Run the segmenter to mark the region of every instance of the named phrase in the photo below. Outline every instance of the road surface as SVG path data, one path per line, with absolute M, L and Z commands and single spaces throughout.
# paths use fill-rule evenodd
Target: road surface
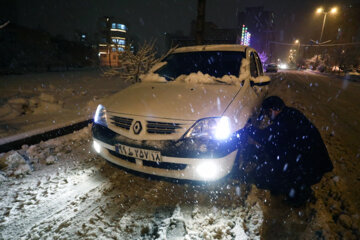
M 258 189 L 252 185 L 246 185 L 233 178 L 228 178 L 221 182 L 207 185 L 188 183 L 181 183 L 132 174 L 107 163 L 92 152 L 90 128 L 86 128 L 82 131 L 45 142 L 22 150 L 32 156 L 34 171 L 24 177 L 4 179 L 0 186 L 0 238 L 7 239 L 261 239 L 359 239 L 360 188 L 359 163 L 360 108 L 358 98 L 360 94 L 360 83 L 341 80 L 307 72 L 288 71 L 271 75 L 272 79 L 268 95 L 277 95 L 283 98 L 286 104 L 302 111 L 318 128 L 325 142 L 334 165 L 334 170 L 324 176 L 320 183 L 313 186 L 314 199 L 303 206 L 295 207 L 285 201 L 282 195 L 271 195 L 269 191 Z M 52 164 L 46 165 L 47 156 L 55 156 L 56 161 Z

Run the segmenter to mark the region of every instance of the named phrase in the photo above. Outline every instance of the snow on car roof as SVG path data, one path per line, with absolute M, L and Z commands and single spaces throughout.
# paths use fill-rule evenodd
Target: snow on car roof
M 182 47 L 175 50 L 174 53 L 188 52 L 207 51 L 239 51 L 243 52 L 248 48 L 252 50 L 254 50 L 253 49 L 247 46 L 240 45 L 236 44 L 222 44 L 220 45 L 201 45 L 185 47 Z

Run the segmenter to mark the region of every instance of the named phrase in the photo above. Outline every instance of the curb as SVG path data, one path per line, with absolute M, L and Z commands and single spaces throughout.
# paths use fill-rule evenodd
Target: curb
M 27 136 L 21 139 L 17 139 L 13 141 L 8 142 L 4 144 L 0 145 L 0 153 L 5 152 L 12 150 L 16 150 L 20 149 L 22 145 L 26 144 L 30 146 L 31 145 L 39 143 L 42 141 L 45 141 L 54 138 L 72 133 L 77 130 L 79 130 L 85 127 L 89 124 L 93 122 L 93 119 L 87 119 L 89 120 L 82 121 L 65 126 L 54 129 L 41 133 L 35 134 L 31 136 Z

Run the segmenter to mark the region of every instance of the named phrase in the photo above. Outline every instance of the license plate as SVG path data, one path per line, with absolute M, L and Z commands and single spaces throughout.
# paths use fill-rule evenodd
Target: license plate
M 161 162 L 162 159 L 161 152 L 159 151 L 150 150 L 131 147 L 125 145 L 119 144 L 115 144 L 115 148 L 116 152 L 122 155 L 135 158 L 136 159 L 138 159 L 150 161 Z

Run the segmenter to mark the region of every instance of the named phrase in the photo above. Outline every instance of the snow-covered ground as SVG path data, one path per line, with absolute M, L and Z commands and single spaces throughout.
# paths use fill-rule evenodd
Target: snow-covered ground
M 38 132 L 44 129 L 49 130 L 89 119 L 96 107 L 97 103 L 100 99 L 118 91 L 128 84 L 118 77 L 105 77 L 100 70 L 92 69 L 87 69 L 80 71 L 68 72 L 44 73 L 17 75 L 1 76 L 0 81 L 0 139 L 20 134 L 24 135 Z
M 310 73 L 295 72 L 282 72 L 273 75 L 269 93 L 281 96 L 289 106 L 295 107 L 302 111 L 319 129 L 325 142 L 334 165 L 334 171 L 326 174 L 320 182 L 312 187 L 314 191 L 314 199 L 303 206 L 295 207 L 285 201 L 282 195 L 271 195 L 269 191 L 258 189 L 254 186 L 243 184 L 232 178 L 208 185 L 189 183 L 179 183 L 128 173 L 107 163 L 92 152 L 90 126 L 78 132 L 31 146 L 24 146 L 22 150 L 0 154 L 1 175 L 0 194 L 0 239 L 208 239 L 359 239 L 360 189 L 360 165 L 359 128 L 360 106 L 357 104 L 360 84 Z
M 91 152 L 90 126 L 76 133 L 24 148 L 17 152 L 10 152 L 0 157 L 4 162 L 12 158 L 14 164 L 8 167 L 3 174 L 0 189 L 0 238 L 9 239 L 80 239 L 154 239 L 235 239 L 259 239 L 263 216 L 259 204 L 250 196 L 246 196 L 238 182 L 231 181 L 207 186 L 188 184 L 179 184 L 165 181 L 153 180 L 129 174 L 108 164 Z M 22 165 L 31 166 L 32 171 L 22 171 Z M 21 158 L 26 155 L 20 165 L 13 157 Z

